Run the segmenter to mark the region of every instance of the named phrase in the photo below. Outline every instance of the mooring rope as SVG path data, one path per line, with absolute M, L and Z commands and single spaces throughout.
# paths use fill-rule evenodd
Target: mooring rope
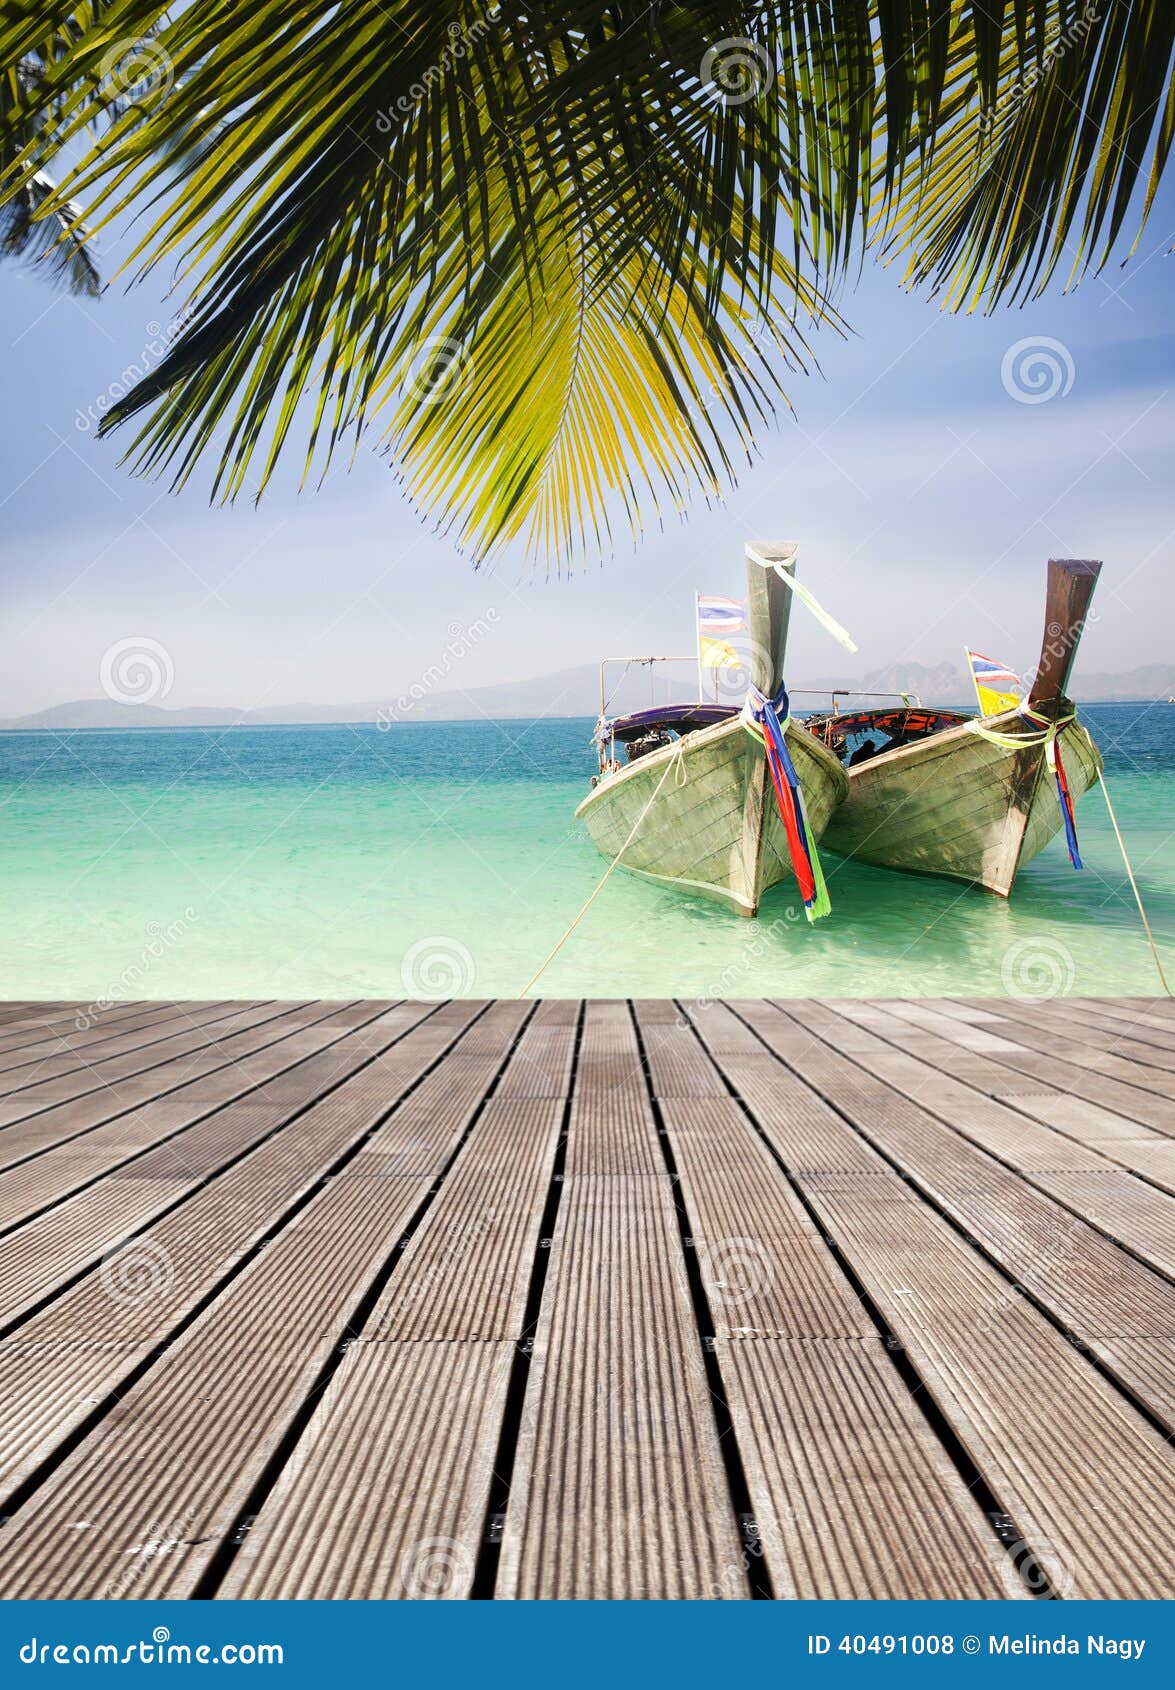
M 617 855 L 613 859 L 594 890 L 547 957 L 518 994 L 519 999 L 525 998 L 535 984 L 545 972 L 593 903 L 638 833 L 639 829 L 670 774 L 676 771 L 675 785 L 684 786 L 687 779 L 683 751 L 683 740 L 679 739 L 662 775 Z
M 1135 899 L 1163 989 L 1169 998 L 1173 995 L 1167 980 L 1135 877 L 1107 788 L 1103 769 L 1100 782 L 1108 811 Z

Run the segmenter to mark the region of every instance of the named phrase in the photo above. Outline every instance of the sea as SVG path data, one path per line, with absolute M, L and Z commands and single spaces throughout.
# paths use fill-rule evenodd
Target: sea
M 261 999 L 513 996 L 523 992 L 594 893 L 607 866 L 574 816 L 594 768 L 589 719 L 434 722 L 405 720 L 383 725 L 0 733 L 0 997 L 104 1004 L 133 998 Z M 530 990 L 546 996 L 839 997 L 1155 994 L 1163 991 L 1100 789 L 1092 790 L 1077 810 L 1083 872 L 1074 872 L 1060 838 L 1022 872 L 1010 901 L 953 883 L 824 857 L 834 913 L 810 926 L 787 885 L 766 896 L 757 922 L 617 870 Z M 1169 979 L 1175 976 L 1175 704 L 1085 705 L 1082 715 L 1106 757 L 1107 786 Z

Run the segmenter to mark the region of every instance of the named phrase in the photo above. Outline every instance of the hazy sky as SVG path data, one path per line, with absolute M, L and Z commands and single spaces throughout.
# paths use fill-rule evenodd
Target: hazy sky
M 1080 667 L 1091 673 L 1172 658 L 1171 563 L 1175 541 L 1175 337 L 1170 310 L 1175 193 L 1159 204 L 1136 260 L 1042 303 L 986 319 L 950 317 L 899 290 L 897 272 L 871 267 L 842 304 L 854 338 L 816 337 L 823 374 L 791 382 L 797 419 L 784 415 L 724 505 L 693 514 L 567 579 L 514 558 L 480 574 L 419 521 L 374 453 L 304 496 L 278 488 L 258 507 L 209 508 L 206 475 L 178 497 L 119 468 L 117 441 L 98 442 L 76 422 L 173 314 L 155 283 L 124 292 L 121 281 L 98 302 L 74 300 L 11 264 L 0 266 L 6 394 L 0 426 L 0 717 L 99 693 L 102 654 L 131 635 L 158 641 L 175 665 L 168 705 L 330 703 L 395 697 L 436 659 L 453 628 L 493 621 L 459 666 L 462 687 L 540 674 L 618 653 L 690 650 L 695 588 L 741 596 L 744 539 L 798 539 L 802 577 L 857 638 L 861 656 L 850 660 L 803 614 L 793 619 L 792 677 L 843 673 L 848 680 L 897 659 L 957 661 L 965 642 L 1026 668 L 1039 650 L 1045 560 L 1050 555 L 1101 557 L 1106 565 Z M 1001 378 L 1010 347 L 1052 339 L 1061 388 L 1044 403 L 1018 403 Z

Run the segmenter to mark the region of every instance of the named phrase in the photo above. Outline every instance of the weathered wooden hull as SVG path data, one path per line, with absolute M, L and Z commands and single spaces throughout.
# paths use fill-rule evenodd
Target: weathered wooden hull
M 621 867 L 642 876 L 714 898 L 746 915 L 754 915 L 765 890 L 794 876 L 785 834 L 770 786 L 763 749 L 737 719 L 685 736 L 677 745 L 645 756 L 597 785 L 576 811 L 602 854 L 613 859 L 624 849 Z M 834 756 L 802 728 L 788 729 L 788 745 L 803 789 L 807 816 L 816 841 L 820 839 L 834 810 L 848 792 L 849 780 Z M 663 776 L 667 777 L 650 806 L 650 800 Z M 679 758 L 679 766 L 666 773 L 666 766 Z M 624 846 L 637 822 L 636 835 Z
M 1060 805 L 1042 744 L 1011 750 L 993 743 L 964 725 L 873 759 L 849 772 L 849 795 L 834 815 L 824 837 L 827 848 L 841 855 L 895 869 L 951 877 L 1007 897 L 1019 870 L 1063 828 Z M 1062 728 L 1058 741 L 1074 805 L 1099 778 L 1103 760 L 1085 728 L 1075 721 Z M 1015 712 L 986 722 L 995 732 L 1014 733 L 1025 726 Z

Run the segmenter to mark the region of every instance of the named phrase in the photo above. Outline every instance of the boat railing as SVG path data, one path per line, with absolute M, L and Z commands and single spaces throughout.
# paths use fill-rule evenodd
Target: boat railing
M 649 655 L 609 658 L 602 660 L 600 664 L 600 719 L 605 719 L 610 701 L 606 691 L 606 669 L 623 664 L 626 670 L 631 666 L 650 667 L 656 664 L 669 663 L 688 663 L 696 667 L 697 661 L 696 653 L 687 656 L 671 655 Z M 623 681 L 623 673 L 619 680 Z
M 832 702 L 832 714 L 838 714 L 841 698 L 898 699 L 904 705 L 914 708 L 922 708 L 922 700 L 917 693 L 905 691 L 873 691 L 844 687 L 846 688 L 809 688 L 789 689 L 789 698 L 804 696 L 830 697 Z

